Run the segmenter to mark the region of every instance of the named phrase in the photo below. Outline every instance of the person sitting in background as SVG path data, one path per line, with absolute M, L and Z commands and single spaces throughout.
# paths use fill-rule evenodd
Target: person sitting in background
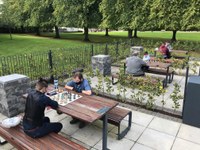
M 134 76 L 143 76 L 145 75 L 144 70 L 145 69 L 149 68 L 148 67 L 146 63 L 147 62 L 145 62 L 140 58 L 138 57 L 139 53 L 140 52 L 133 52 L 131 57 L 128 57 L 126 60 L 126 71 L 128 74 L 132 74 Z
M 82 74 L 80 72 L 76 72 L 73 76 L 73 80 L 67 83 L 65 87 L 66 89 L 76 91 L 74 92 L 82 93 L 88 95 L 92 95 L 91 85 L 90 87 L 88 80 L 84 79 Z M 71 118 L 73 119 L 70 122 L 70 124 L 74 124 L 80 122 L 79 127 L 80 128 L 81 128 L 85 127 L 86 123 L 75 118 Z
M 143 60 L 143 61 L 147 62 L 150 61 L 150 56 L 147 51 L 144 53 Z
M 172 47 L 170 43 L 169 42 L 165 42 L 165 46 L 168 48 L 169 52 L 172 51 Z
M 162 44 L 159 49 L 160 53 L 162 54 L 164 59 L 172 58 L 171 57 L 171 55 L 168 48 L 167 48 L 165 44 Z
M 46 107 L 49 106 L 54 109 L 58 109 L 58 104 L 57 102 L 52 100 L 44 94 L 48 91 L 47 90 L 48 85 L 47 81 L 41 78 L 36 84 L 36 90 L 33 91 L 29 93 L 26 101 L 25 110 L 25 114 L 23 120 L 23 129 L 25 133 L 29 136 L 33 138 L 39 138 L 44 136 L 52 132 L 59 133 L 62 128 L 62 124 L 60 123 L 50 123 L 50 119 L 49 118 L 44 116 L 44 112 Z

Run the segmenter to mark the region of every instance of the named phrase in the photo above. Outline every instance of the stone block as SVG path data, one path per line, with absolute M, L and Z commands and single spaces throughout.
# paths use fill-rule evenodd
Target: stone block
M 145 49 L 141 46 L 134 46 L 130 48 L 130 54 L 131 56 L 134 52 L 138 52 L 140 55 L 144 50 Z
M 0 77 L 0 113 L 8 117 L 12 117 L 17 115 L 20 113 L 24 112 L 25 104 L 25 100 L 21 96 L 29 91 L 31 87 L 30 82 L 30 78 L 29 78 L 26 76 L 18 74 L 11 74 L 13 75 L 9 75 Z
M 110 55 L 96 55 L 92 57 L 92 68 L 94 71 L 95 73 L 97 69 L 99 70 L 101 74 L 105 76 L 106 75 L 110 75 L 111 73 L 111 59 Z

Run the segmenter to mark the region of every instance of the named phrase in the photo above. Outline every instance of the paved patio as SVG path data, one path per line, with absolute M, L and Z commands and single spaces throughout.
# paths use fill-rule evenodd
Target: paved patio
M 199 139 L 200 135 L 200 129 L 180 123 L 180 121 L 173 121 L 169 119 L 157 117 L 161 115 L 155 113 L 151 114 L 144 113 L 139 110 L 133 110 L 132 123 L 132 127 L 124 139 L 120 140 L 120 141 L 116 139 L 116 133 L 117 129 L 114 125 L 109 125 L 108 148 L 112 150 L 160 150 L 200 150 L 200 143 Z M 82 129 L 78 129 L 78 125 L 70 125 L 69 121 L 71 120 L 71 117 L 64 114 L 59 115 L 53 110 L 46 111 L 46 115 L 50 117 L 52 122 L 57 121 L 63 123 L 63 128 L 61 134 L 70 139 L 92 150 L 101 150 L 102 138 L 102 121 L 97 121 L 94 123 L 89 125 Z M 14 150 L 13 146 L 9 144 L 6 144 L 0 147 L 1 150 Z M 124 119 L 122 123 L 122 127 L 127 124 L 127 119 Z M 0 114 L 0 121 L 6 117 Z

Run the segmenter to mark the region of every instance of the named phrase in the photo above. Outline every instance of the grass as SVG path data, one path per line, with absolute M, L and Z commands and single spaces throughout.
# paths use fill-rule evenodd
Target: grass
M 17 54 L 34 52 L 50 50 L 51 49 L 65 48 L 81 46 L 87 45 L 93 43 L 104 43 L 109 42 L 118 41 L 122 39 L 124 40 L 128 39 L 127 36 L 127 32 L 123 31 L 124 32 L 118 31 L 108 33 L 111 35 L 109 37 L 105 37 L 103 32 L 96 32 L 90 33 L 89 37 L 90 39 L 90 43 L 82 41 L 83 37 L 83 33 L 62 33 L 61 35 L 61 39 L 56 39 L 52 37 L 54 37 L 54 33 L 43 33 L 41 37 L 36 36 L 32 35 L 22 34 L 14 34 L 13 36 L 13 40 L 10 40 L 10 38 L 8 34 L 0 34 L 0 56 L 16 55 Z M 165 31 L 167 32 L 161 31 L 155 31 L 153 32 L 147 31 L 145 32 L 138 32 L 138 36 L 143 39 L 170 40 L 173 32 Z M 199 32 L 177 32 L 177 40 L 179 40 L 200 41 L 200 36 Z
M 14 55 L 17 54 L 26 53 L 43 51 L 61 48 L 65 48 L 84 45 L 86 44 L 80 41 L 64 40 L 60 40 L 52 38 L 37 37 L 37 36 L 21 34 L 14 34 L 13 36 L 13 40 L 10 40 L 10 38 L 8 34 L 0 34 L 0 56 Z

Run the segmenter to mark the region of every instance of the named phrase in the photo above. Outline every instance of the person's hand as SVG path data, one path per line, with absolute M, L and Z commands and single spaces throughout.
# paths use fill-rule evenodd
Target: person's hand
M 57 109 L 56 112 L 57 110 L 57 114 L 61 115 L 63 113 L 61 111 Z
M 81 93 L 82 93 L 82 90 L 81 89 L 77 89 L 76 92 Z

